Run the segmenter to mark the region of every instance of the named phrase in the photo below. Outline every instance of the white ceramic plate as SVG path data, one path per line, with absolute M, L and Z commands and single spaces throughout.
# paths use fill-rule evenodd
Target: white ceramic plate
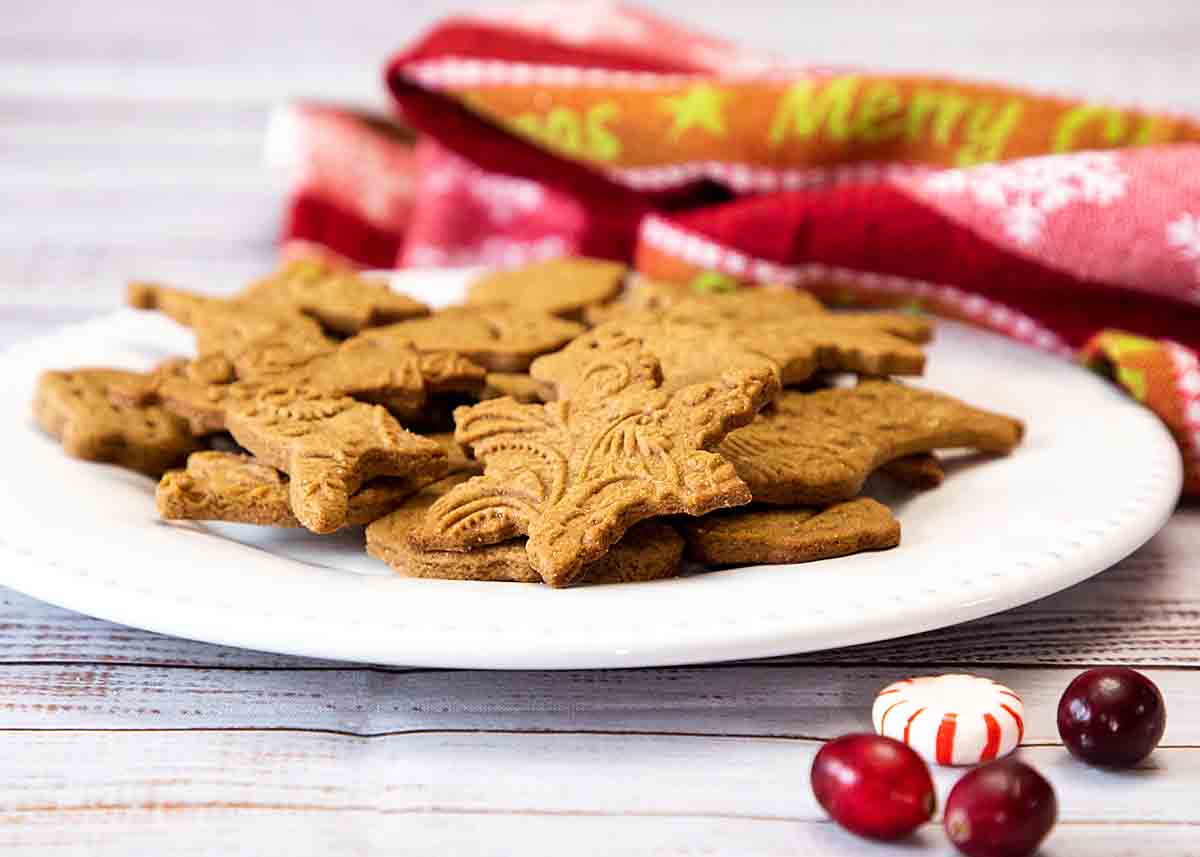
M 1045 596 L 1094 575 L 1132 552 L 1163 525 L 1177 501 L 1182 479 L 1179 455 L 1168 433 L 1153 415 L 1086 370 L 991 335 L 946 322 L 940 327 L 925 384 L 1027 420 L 1025 445 L 1008 459 L 963 461 L 940 489 L 896 502 L 904 539 L 899 549 L 801 565 L 756 567 L 700 574 L 663 582 L 556 590 L 544 586 L 403 579 L 363 552 L 360 529 L 330 537 L 233 525 L 165 524 L 155 518 L 152 480 L 110 467 L 69 459 L 33 425 L 27 405 L 38 369 L 110 364 L 139 368 L 190 349 L 190 336 L 156 315 L 122 311 L 11 349 L 0 362 L 0 392 L 9 405 L 0 424 L 0 582 L 46 601 L 117 622 L 198 640 L 285 653 L 386 664 L 497 668 L 574 668 L 646 666 L 770 656 L 874 641 L 963 622 Z M 398 274 L 396 285 L 431 302 L 446 302 L 460 295 L 466 273 Z

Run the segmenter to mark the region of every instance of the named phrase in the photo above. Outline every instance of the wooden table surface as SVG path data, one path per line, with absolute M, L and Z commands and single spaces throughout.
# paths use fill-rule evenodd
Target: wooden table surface
M 1200 689 L 1200 507 L 1181 507 L 1166 529 L 1128 560 L 1074 589 L 1006 614 L 905 640 L 764 662 L 635 671 L 494 673 L 350 666 L 196 644 L 104 623 L 0 589 L 0 849 L 28 854 L 247 854 L 896 855 L 951 853 L 934 824 L 904 845 L 885 847 L 854 839 L 823 818 L 806 783 L 812 757 L 823 739 L 867 727 L 874 691 L 898 676 L 948 670 L 976 670 L 1018 688 L 1028 703 L 1028 728 L 1021 755 L 1044 771 L 1058 790 L 1062 816 L 1046 855 L 1200 855 L 1200 718 L 1194 714 Z M 253 2 L 83 4 L 60 0 L 8 1 L 0 9 L 0 347 L 117 306 L 123 280 L 137 274 L 217 289 L 230 287 L 271 265 L 282 183 L 259 166 L 261 137 L 270 105 L 297 94 L 383 104 L 378 79 L 382 57 L 455 5 L 443 0 L 277 6 Z M 1200 5 L 1173 0 L 1018 0 L 999 6 L 932 0 L 905 3 L 664 0 L 649 4 L 758 45 L 823 62 L 931 69 L 1200 113 Z M 1105 773 L 1073 763 L 1059 743 L 1052 714 L 1060 691 L 1082 667 L 1098 664 L 1131 664 L 1149 673 L 1165 692 L 1171 716 L 1161 749 L 1132 773 Z M 938 773 L 943 798 L 956 774 Z

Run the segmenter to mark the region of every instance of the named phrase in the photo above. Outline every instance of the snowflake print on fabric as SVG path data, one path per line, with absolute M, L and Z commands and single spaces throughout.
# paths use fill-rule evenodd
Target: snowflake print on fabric
M 583 0 L 583 2 L 538 2 L 481 15 L 503 23 L 548 34 L 571 44 L 584 44 L 596 41 L 608 41 L 639 43 L 647 39 L 647 29 L 643 22 L 626 11 L 617 3 L 606 0 Z
M 1128 178 L 1113 153 L 1086 152 L 1082 153 L 1029 159 L 1013 163 L 942 171 L 925 180 L 924 188 L 936 194 L 968 194 L 979 205 L 1002 210 L 1001 219 L 1007 235 L 1022 246 L 1031 246 L 1039 242 L 1049 216 L 1070 204 L 1079 202 L 1105 206 L 1125 196 Z
M 1184 258 L 1193 263 L 1195 277 L 1200 281 L 1200 215 L 1184 212 L 1175 219 L 1168 223 L 1166 229 L 1166 238 L 1168 245 L 1175 249 Z M 1192 292 L 1192 299 L 1200 302 L 1200 284 Z
M 444 195 L 464 190 L 483 210 L 490 223 L 502 226 L 510 223 L 519 216 L 536 212 L 542 207 L 545 197 L 542 186 L 533 181 L 487 173 L 456 157 L 446 154 L 441 164 L 427 172 L 424 178 L 423 192 L 435 195 Z

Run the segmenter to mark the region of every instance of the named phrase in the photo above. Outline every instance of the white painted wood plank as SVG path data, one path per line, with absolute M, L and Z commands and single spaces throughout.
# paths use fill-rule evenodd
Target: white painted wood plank
M 818 744 L 755 739 L 574 735 L 414 735 L 364 739 L 278 732 L 94 733 L 0 732 L 0 758 L 7 776 L 0 783 L 0 837 L 29 835 L 26 816 L 55 817 L 59 812 L 104 814 L 114 829 L 128 829 L 141 816 L 157 814 L 163 822 L 190 815 L 218 816 L 268 809 L 297 818 L 350 811 L 380 816 L 429 815 L 646 817 L 758 821 L 823 822 L 824 816 L 811 794 L 807 776 Z M 1035 748 L 1019 754 L 1050 780 L 1059 796 L 1062 843 L 1068 843 L 1075 823 L 1181 825 L 1195 821 L 1193 796 L 1200 783 L 1200 752 L 1164 749 L 1137 771 L 1117 773 L 1084 767 L 1060 748 Z M 933 774 L 942 801 L 962 771 L 938 768 Z M 844 846 L 861 845 L 847 835 L 830 830 Z
M 79 854 L 102 857 L 226 855 L 232 857 L 290 857 L 313 854 L 323 857 L 360 857 L 365 854 L 411 855 L 446 854 L 455 857 L 561 857 L 565 852 L 575 857 L 698 857 L 702 855 L 752 857 L 958 857 L 934 824 L 899 845 L 860 841 L 830 823 L 761 818 L 621 817 L 547 814 L 487 815 L 472 813 L 385 814 L 367 810 L 285 812 L 271 807 L 95 807 L 19 815 L 19 824 L 0 830 L 0 845 L 9 853 L 46 855 Z M 1195 854 L 1196 829 L 1188 825 L 1114 825 L 1079 823 L 1059 826 L 1046 857 L 1143 857 L 1154 854 L 1188 857 Z
M 621 671 L 529 672 L 347 670 L 216 670 L 94 665 L 13 664 L 0 666 L 0 729 L 280 729 L 326 730 L 361 736 L 407 732 L 506 731 L 592 732 L 767 737 L 797 741 L 824 741 L 852 731 L 871 731 L 870 710 L 878 688 L 913 674 L 913 668 L 761 665 Z M 1059 744 L 1055 715 L 1059 696 L 1079 670 L 1058 668 L 988 669 L 982 673 L 1014 688 L 1026 702 L 1026 746 Z M 1200 748 L 1200 719 L 1188 715 L 1200 707 L 1200 685 L 1193 670 L 1157 669 L 1146 672 L 1163 690 L 1170 715 L 1162 746 Z

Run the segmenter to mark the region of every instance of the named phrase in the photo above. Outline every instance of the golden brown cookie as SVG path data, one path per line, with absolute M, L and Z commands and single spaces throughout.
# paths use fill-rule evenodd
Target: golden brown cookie
M 478 394 L 487 375 L 481 367 L 452 352 L 422 353 L 406 342 L 369 339 L 359 336 L 343 341 L 337 348 L 298 365 L 279 369 L 252 371 L 245 377 L 219 354 L 190 361 L 167 361 L 139 384 L 114 389 L 113 400 L 126 404 L 160 404 L 187 420 L 197 435 L 224 430 L 226 410 L 233 404 L 245 400 L 266 384 L 314 390 L 334 396 L 350 396 L 370 403 L 383 404 L 400 420 L 413 420 L 425 414 L 431 396 L 455 393 Z M 255 350 L 244 351 L 243 357 L 253 362 Z
M 159 311 L 183 326 L 191 328 L 195 336 L 197 353 L 201 356 L 217 355 L 227 358 L 244 378 L 258 371 L 277 371 L 299 365 L 317 356 L 332 351 L 337 345 L 326 336 L 316 321 L 296 311 L 276 306 L 257 305 L 234 299 L 212 298 L 160 285 L 134 282 L 127 287 L 128 304 L 138 309 Z
M 300 312 L 314 319 L 331 332 L 343 335 L 351 335 L 368 328 L 428 315 L 429 307 L 406 295 L 393 291 L 385 280 L 369 278 L 347 270 L 339 269 L 317 260 L 307 259 L 291 262 L 280 270 L 252 284 L 238 295 L 238 300 L 259 307 L 273 307 Z
M 104 368 L 85 368 L 65 371 L 47 371 L 39 378 L 33 408 L 35 418 L 42 429 L 61 441 L 64 451 L 72 457 L 114 464 L 154 476 L 179 463 L 199 445 L 185 421 L 157 406 L 116 405 L 110 401 L 110 390 L 113 386 L 132 384 L 145 377 L 139 373 Z
M 531 377 L 552 392 L 552 399 L 570 398 L 581 384 L 592 384 L 596 373 L 613 374 L 612 383 L 654 379 L 663 390 L 673 390 L 719 378 L 728 373 L 748 372 L 779 377 L 778 364 L 772 360 L 741 345 L 719 330 L 683 324 L 656 324 L 613 322 L 584 333 L 559 352 L 538 358 L 529 369 Z M 620 376 L 625 371 L 633 373 L 628 379 Z
M 661 388 L 651 355 L 629 350 L 580 353 L 578 376 L 587 380 L 574 389 L 571 398 L 542 405 L 522 404 L 510 399 L 496 399 L 456 411 L 456 439 L 473 451 L 486 473 L 458 486 L 432 506 L 423 527 L 412 535 L 415 544 L 430 550 L 467 550 L 527 534 L 530 562 L 547 583 L 559 587 L 575 581 L 584 566 L 600 558 L 637 521 L 666 514 L 696 514 L 748 502 L 749 493 L 726 461 L 709 451 L 733 428 L 747 424 L 778 388 L 774 372 L 728 371 L 721 379 L 669 391 Z
M 490 371 L 511 372 L 524 372 L 535 357 L 558 349 L 585 330 L 582 325 L 541 312 L 514 307 L 473 306 L 444 309 L 430 316 L 374 329 L 362 335 L 366 337 L 392 339 L 396 341 L 410 342 L 422 351 L 455 351 Z
M 1021 421 L 966 405 L 952 397 L 890 381 L 871 380 L 850 388 L 838 388 L 809 393 L 782 392 L 770 413 L 762 413 L 751 425 L 730 434 L 718 447 L 720 454 L 729 460 L 752 491 L 755 501 L 784 505 L 821 505 L 857 496 L 867 476 L 884 463 L 911 454 L 947 448 L 968 447 L 991 453 L 1008 454 L 1019 442 L 1024 431 Z
M 238 443 L 263 462 L 290 475 L 289 496 L 292 509 L 303 526 L 316 533 L 329 533 L 345 525 L 349 514 L 349 498 L 369 480 L 384 476 L 434 478 L 445 473 L 446 453 L 434 442 L 406 431 L 384 408 L 314 391 L 283 386 L 265 386 L 250 399 L 230 408 L 226 417 L 228 429 Z
M 510 397 L 520 402 L 529 403 L 549 401 L 556 397 L 552 386 L 541 382 L 524 373 L 489 372 L 483 389 L 478 397 L 482 400 L 505 397 Z
M 452 477 L 429 486 L 406 500 L 400 508 L 369 526 L 367 530 L 367 551 L 406 576 L 463 580 L 502 581 L 540 583 L 542 579 L 530 564 L 525 539 L 514 539 L 464 552 L 425 550 L 413 544 L 408 535 L 420 526 L 429 507 L 449 490 L 465 479 Z M 678 573 L 684 542 L 674 529 L 661 521 L 651 520 L 636 524 L 601 558 L 584 567 L 576 582 L 594 584 L 646 581 L 674 577 Z
M 200 436 L 226 431 L 226 411 L 235 403 L 252 397 L 259 385 L 247 382 L 233 383 L 234 373 L 220 371 L 229 365 L 222 357 L 217 355 L 190 361 L 180 358 L 165 361 L 148 374 L 127 379 L 110 387 L 109 398 L 115 405 L 141 407 L 158 405 L 187 422 L 192 433 Z
M 900 542 L 900 524 L 885 506 L 870 498 L 860 498 L 833 505 L 823 510 L 789 507 L 765 508 L 753 506 L 719 512 L 700 518 L 680 520 L 679 524 L 687 545 L 687 557 L 693 561 L 713 565 L 735 565 L 797 563 L 849 555 L 863 551 L 895 547 Z
M 167 520 L 208 520 L 291 528 L 301 527 L 291 508 L 289 479 L 287 475 L 246 455 L 223 452 L 195 452 L 188 458 L 186 469 L 170 471 L 163 476 L 156 491 L 156 502 L 160 517 Z M 369 481 L 349 497 L 347 514 L 342 526 L 362 526 L 378 519 L 395 509 L 428 481 L 417 477 L 397 478 L 383 477 Z
M 807 291 L 790 287 L 765 285 L 725 292 L 697 292 L 679 284 L 658 282 L 634 276 L 619 300 L 608 305 L 588 311 L 587 320 L 594 325 L 614 320 L 668 322 L 753 330 L 764 324 L 788 324 L 813 325 L 816 319 L 797 319 L 797 316 L 834 316 L 840 330 L 874 331 L 886 333 L 916 343 L 928 342 L 932 337 L 934 323 L 925 317 L 892 312 L 832 313 Z
M 886 463 L 880 467 L 880 471 L 903 486 L 912 490 L 925 491 L 939 487 L 945 479 L 945 471 L 939 459 L 932 453 L 916 453 Z
M 476 394 L 482 389 L 486 376 L 485 370 L 461 355 L 447 351 L 425 354 L 408 343 L 390 339 L 355 336 L 343 342 L 333 352 L 318 356 L 295 368 L 277 372 L 252 374 L 250 379 L 318 390 L 335 396 L 344 395 L 383 405 L 401 418 L 419 414 L 432 394 L 460 393 Z
M 659 281 L 636 275 L 629 278 L 625 288 L 616 299 L 606 304 L 590 308 L 585 313 L 585 320 L 594 325 L 646 312 L 658 313 L 665 320 L 683 321 L 706 320 L 746 321 L 775 320 L 801 314 L 827 312 L 820 301 L 804 290 L 782 286 L 765 285 L 728 292 L 698 292 L 680 283 Z
M 478 279 L 468 289 L 467 304 L 511 306 L 577 320 L 587 308 L 609 301 L 619 293 L 628 268 L 622 263 L 582 257 L 574 257 L 541 262 L 510 270 L 492 272 Z

